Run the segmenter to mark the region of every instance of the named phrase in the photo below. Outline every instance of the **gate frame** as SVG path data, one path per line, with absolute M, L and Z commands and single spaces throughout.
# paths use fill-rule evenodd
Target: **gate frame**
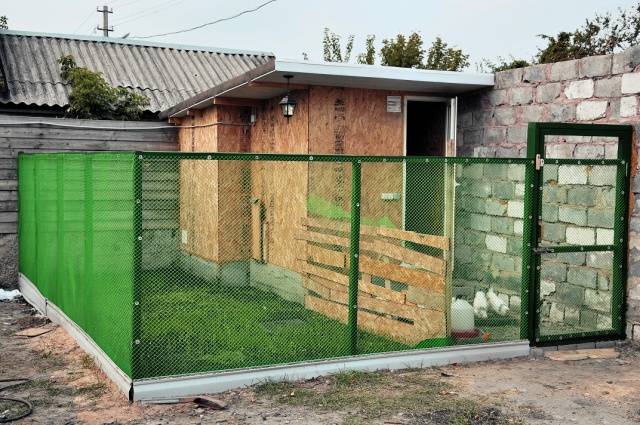
M 536 122 L 528 124 L 527 158 L 535 161 L 535 166 L 526 168 L 525 181 L 525 226 L 523 246 L 531 247 L 523 257 L 522 270 L 529 270 L 529 279 L 526 299 L 522 299 L 523 305 L 527 305 L 528 309 L 522 309 L 522 324 L 527 323 L 527 336 L 532 346 L 544 346 L 621 339 L 626 339 L 625 315 L 626 311 L 626 292 L 628 248 L 628 230 L 630 171 L 633 126 L 627 125 L 550 123 L 542 122 Z M 609 165 L 617 165 L 615 207 L 615 216 L 621 219 L 614 222 L 614 247 L 594 245 L 566 247 L 562 246 L 554 247 L 552 252 L 613 251 L 613 267 L 614 267 L 611 292 L 620 291 L 620 304 L 614 304 L 614 297 L 611 298 L 612 331 L 599 331 L 540 337 L 538 333 L 539 319 L 539 292 L 541 255 L 533 251 L 539 247 L 539 223 L 542 204 L 542 181 L 543 165 L 538 166 L 538 159 L 545 160 L 544 143 L 545 136 L 575 136 L 618 137 L 617 159 L 552 159 L 554 164 Z M 616 265 L 619 270 L 615 271 Z

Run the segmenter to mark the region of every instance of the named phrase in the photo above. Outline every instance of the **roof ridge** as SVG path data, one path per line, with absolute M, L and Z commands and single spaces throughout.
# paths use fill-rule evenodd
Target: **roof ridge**
M 74 40 L 100 43 L 119 44 L 133 46 L 178 50 L 203 52 L 220 54 L 239 55 L 270 57 L 276 57 L 272 52 L 257 51 L 241 49 L 222 48 L 210 46 L 205 46 L 185 45 L 169 43 L 151 42 L 133 39 L 129 39 L 82 35 L 24 31 L 16 30 L 0 30 L 0 37 L 5 36 L 30 37 L 51 38 Z

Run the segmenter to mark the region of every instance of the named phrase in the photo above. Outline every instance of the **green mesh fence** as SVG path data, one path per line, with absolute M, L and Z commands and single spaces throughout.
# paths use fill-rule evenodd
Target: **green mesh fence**
M 535 163 L 522 159 L 420 158 L 171 153 L 123 154 L 41 154 L 20 156 L 20 268 L 41 292 L 87 332 L 119 366 L 134 379 L 152 378 L 426 348 L 526 339 L 531 325 L 528 307 L 531 262 L 530 231 L 536 222 L 530 213 L 534 199 L 529 181 Z M 611 257 L 592 258 L 587 255 L 573 273 L 595 272 L 597 286 L 614 276 Z M 570 301 L 563 301 L 563 326 L 573 325 Z M 545 269 L 563 260 L 556 254 L 544 258 Z M 596 315 L 594 320 L 604 326 L 606 313 L 589 307 Z M 611 185 L 597 186 L 603 203 Z M 559 289 L 547 299 L 559 305 Z M 540 330 L 552 322 L 551 314 L 545 316 Z M 601 175 L 591 167 L 587 175 Z
M 134 215 L 133 176 L 134 154 L 97 153 L 93 154 L 53 154 L 19 155 L 20 271 L 36 285 L 40 292 L 86 332 L 124 372 L 131 376 L 132 368 L 132 308 L 134 256 Z

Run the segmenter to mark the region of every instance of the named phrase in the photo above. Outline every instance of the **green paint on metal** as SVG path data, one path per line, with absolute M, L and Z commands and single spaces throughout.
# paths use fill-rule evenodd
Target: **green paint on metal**
M 349 277 L 348 300 L 348 322 L 350 337 L 350 352 L 353 356 L 358 353 L 358 291 L 359 269 L 360 233 L 361 189 L 361 164 L 357 161 L 353 161 L 351 169 L 352 174 L 351 195 L 351 220 L 350 233 L 349 254 L 350 258 Z

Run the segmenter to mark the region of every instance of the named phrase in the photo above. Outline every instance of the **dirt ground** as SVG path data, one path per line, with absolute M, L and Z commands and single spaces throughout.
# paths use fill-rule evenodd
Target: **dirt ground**
M 640 421 L 640 350 L 632 345 L 622 346 L 620 356 L 616 359 L 563 362 L 546 359 L 523 359 L 417 370 L 370 373 L 347 373 L 296 383 L 268 383 L 237 391 L 231 391 L 215 396 L 228 404 L 227 409 L 220 411 L 200 408 L 191 403 L 160 405 L 131 404 L 95 367 L 91 358 L 84 353 L 63 330 L 39 318 L 29 306 L 21 302 L 0 302 L 0 379 L 27 378 L 30 382 L 0 391 L 0 396 L 28 399 L 33 405 L 33 414 L 15 423 L 52 424 L 384 424 L 568 424 L 632 424 Z M 51 331 L 36 337 L 18 337 L 15 332 L 35 326 L 43 326 Z

